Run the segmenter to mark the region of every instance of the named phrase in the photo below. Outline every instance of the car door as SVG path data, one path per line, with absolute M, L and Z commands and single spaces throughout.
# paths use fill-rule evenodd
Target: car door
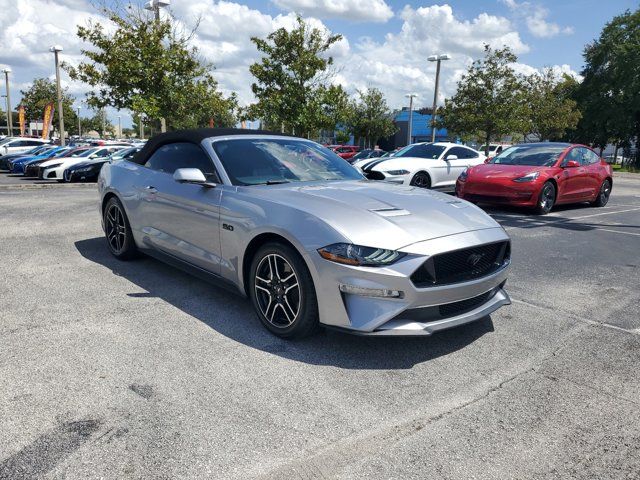
M 604 179 L 603 176 L 603 170 L 600 156 L 592 150 L 584 147 L 585 152 L 584 155 L 585 163 L 585 167 L 587 170 L 587 175 L 585 182 L 587 190 L 586 195 L 592 197 L 598 192 Z
M 586 184 L 588 183 L 587 176 L 587 170 L 584 165 L 584 147 L 573 147 L 565 156 L 560 166 L 564 169 L 561 175 L 562 181 L 559 190 L 559 201 L 572 201 L 580 198 L 586 196 L 585 192 L 587 189 Z M 575 167 L 567 167 L 568 161 L 574 161 L 579 164 Z
M 446 182 L 447 185 L 454 186 L 457 179 L 464 170 L 470 166 L 479 163 L 477 162 L 473 162 L 473 159 L 478 159 L 479 155 L 472 150 L 462 146 L 457 147 L 453 147 L 448 150 L 445 155 L 445 161 L 448 167 L 447 171 L 448 175 Z M 458 158 L 450 158 L 454 156 Z
M 143 232 L 143 241 L 164 252 L 216 274 L 220 272 L 220 243 L 219 220 L 221 195 L 222 189 L 193 184 L 176 182 L 173 178 L 173 174 L 177 168 L 199 168 L 213 183 L 219 183 L 219 177 L 209 156 L 199 145 L 183 142 L 165 144 L 158 148 L 144 165 L 146 169 L 143 182 L 137 186 L 141 201 L 139 216 Z

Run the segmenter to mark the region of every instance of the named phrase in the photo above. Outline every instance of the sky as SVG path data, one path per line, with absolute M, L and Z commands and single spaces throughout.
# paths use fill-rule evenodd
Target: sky
M 434 100 L 435 64 L 426 60 L 430 54 L 448 53 L 452 58 L 442 64 L 439 104 L 455 92 L 457 81 L 474 59 L 481 58 L 484 43 L 496 48 L 509 45 L 518 56 L 517 70 L 527 74 L 549 66 L 559 74 L 565 72 L 578 77 L 583 65 L 582 53 L 585 45 L 597 38 L 605 23 L 625 10 L 639 8 L 636 0 L 453 0 L 435 3 L 425 1 L 391 0 L 171 0 L 171 7 L 162 14 L 188 27 L 201 20 L 194 41 L 204 59 L 215 65 L 214 73 L 224 93 L 236 92 L 242 104 L 253 102 L 250 86 L 253 80 L 247 68 L 260 57 L 250 41 L 251 36 L 264 37 L 277 28 L 293 26 L 297 12 L 313 25 L 343 35 L 343 39 L 331 48 L 337 70 L 333 81 L 343 85 L 350 94 L 373 86 L 383 91 L 391 108 L 401 108 L 407 101 L 405 93 L 417 93 L 416 107 L 430 106 Z M 39 77 L 55 78 L 53 55 L 48 49 L 53 44 L 62 45 L 61 59 L 75 65 L 82 60 L 80 50 L 87 47 L 76 36 L 76 26 L 86 24 L 90 20 L 107 23 L 92 3 L 86 0 L 0 0 L 0 70 L 10 66 L 11 98 L 14 110 L 20 99 L 20 90 L 27 88 L 33 79 Z M 72 81 L 63 73 L 62 82 L 76 98 L 84 117 L 92 114 L 81 102 L 88 89 L 86 85 Z M 108 115 L 115 124 L 120 114 L 123 126 L 131 125 L 130 113 L 109 110 Z M 3 81 L 0 90 L 5 93 Z

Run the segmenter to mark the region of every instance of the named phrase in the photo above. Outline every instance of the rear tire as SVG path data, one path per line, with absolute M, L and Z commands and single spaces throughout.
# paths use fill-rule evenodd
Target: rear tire
M 610 180 L 605 179 L 602 184 L 595 200 L 591 204 L 596 207 L 603 207 L 607 205 L 612 189 Z
M 109 199 L 104 209 L 103 216 L 105 231 L 108 247 L 113 256 L 121 260 L 129 260 L 138 256 L 138 251 L 134 241 L 131 228 L 123 206 L 119 199 L 114 196 Z
M 280 337 L 289 339 L 306 337 L 315 332 L 319 325 L 319 318 L 316 293 L 312 278 L 302 257 L 290 246 L 277 242 L 272 242 L 264 245 L 257 251 L 252 261 L 249 276 L 249 294 L 256 313 L 262 324 L 272 333 Z
M 546 182 L 541 189 L 536 208 L 536 212 L 541 215 L 545 215 L 551 211 L 555 204 L 556 194 L 556 190 L 555 185 L 551 182 Z
M 431 188 L 431 180 L 429 174 L 425 172 L 417 172 L 411 180 L 410 185 L 415 186 L 420 188 L 424 188 L 428 189 Z

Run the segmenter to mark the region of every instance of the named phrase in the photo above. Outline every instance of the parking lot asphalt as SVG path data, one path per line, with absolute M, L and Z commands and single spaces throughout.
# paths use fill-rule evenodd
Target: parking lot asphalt
M 543 218 L 510 208 L 488 210 L 513 236 L 513 263 L 507 287 L 514 303 L 481 321 L 425 338 L 364 338 L 329 331 L 293 343 L 271 336 L 257 321 L 248 302 L 152 259 L 120 262 L 109 256 L 100 226 L 95 186 L 35 188 L 0 187 L 0 479 L 177 478 L 417 478 L 531 478 L 638 479 L 640 471 L 640 177 L 616 176 L 609 206 L 600 209 L 583 206 L 561 207 Z

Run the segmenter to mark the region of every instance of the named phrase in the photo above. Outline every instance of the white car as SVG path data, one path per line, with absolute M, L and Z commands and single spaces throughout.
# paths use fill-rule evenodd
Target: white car
M 50 141 L 36 138 L 14 137 L 6 137 L 0 141 L 0 156 L 17 153 L 25 152 L 37 146 L 48 144 Z
M 457 178 L 466 168 L 484 163 L 486 157 L 481 153 L 469 147 L 449 142 L 438 142 L 434 143 L 418 143 L 409 145 L 388 158 L 370 159 L 357 165 L 369 180 L 381 180 L 399 184 L 410 185 L 425 188 L 431 188 L 446 191 L 454 191 Z
M 508 148 L 512 146 L 511 144 L 495 143 L 490 143 L 489 146 L 489 158 L 491 158 L 501 153 Z M 487 145 L 485 143 L 479 150 L 484 153 L 486 150 Z
M 106 146 L 102 147 L 96 147 L 85 151 L 81 154 L 77 156 L 66 157 L 62 158 L 54 158 L 40 164 L 39 178 L 49 180 L 57 180 L 60 182 L 64 182 L 64 170 L 69 167 L 82 162 L 90 162 L 92 159 L 98 161 L 112 154 L 117 151 L 128 148 L 124 146 Z

